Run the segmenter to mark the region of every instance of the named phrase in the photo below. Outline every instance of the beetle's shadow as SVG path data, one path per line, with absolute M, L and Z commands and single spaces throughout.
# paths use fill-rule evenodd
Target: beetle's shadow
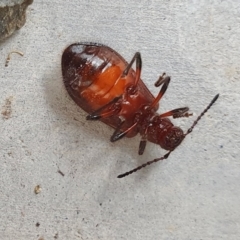
M 113 151 L 117 148 L 121 150 L 124 154 L 116 156 L 116 162 L 115 166 L 117 174 L 138 166 L 154 158 L 153 154 L 149 153 L 148 146 L 145 151 L 144 156 L 141 157 L 137 154 L 140 137 L 136 137 L 131 139 L 127 138 L 124 138 L 116 143 L 112 143 L 109 141 L 110 137 L 114 130 L 110 127 L 104 124 L 100 121 L 92 122 L 86 120 L 87 113 L 78 106 L 71 98 L 68 94 L 64 86 L 62 79 L 61 69 L 59 63 L 59 66 L 55 66 L 55 68 L 51 68 L 51 72 L 45 72 L 44 77 L 44 84 L 46 101 L 54 115 L 55 115 L 59 126 L 59 122 L 65 125 L 69 125 L 73 128 L 77 139 L 79 136 L 79 146 L 76 148 L 79 149 L 79 157 L 81 160 L 81 155 L 83 151 L 81 151 L 81 145 L 82 141 L 85 141 L 84 145 L 89 144 L 93 144 L 92 149 L 94 149 L 94 140 L 87 143 L 85 142 L 90 140 L 88 139 L 82 139 L 81 134 L 84 136 L 88 135 L 90 139 L 97 139 L 104 142 L 105 141 L 109 143 L 106 149 L 101 148 L 95 151 L 96 157 L 92 157 L 89 161 L 94 161 L 88 165 L 94 166 L 96 164 L 96 160 L 107 151 Z M 119 164 L 121 164 L 123 160 L 128 164 L 129 160 L 134 161 L 134 166 L 130 166 L 126 169 L 125 167 L 120 167 Z M 66 133 L 66 135 L 66 142 L 71 142 Z M 151 171 L 144 171 L 150 174 Z M 63 132 L 67 130 L 63 128 Z M 86 133 L 82 134 L 83 130 Z M 79 159 L 74 160 L 79 162 Z M 99 132 L 103 133 L 105 134 L 100 134 Z M 80 163 L 76 164 L 79 165 Z

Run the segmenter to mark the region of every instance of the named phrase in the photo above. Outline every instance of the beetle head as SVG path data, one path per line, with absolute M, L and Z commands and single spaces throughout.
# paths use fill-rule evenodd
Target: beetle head
M 173 126 L 174 127 L 168 128 L 164 136 L 160 138 L 159 144 L 163 149 L 173 151 L 176 147 L 180 145 L 185 136 L 181 128 Z

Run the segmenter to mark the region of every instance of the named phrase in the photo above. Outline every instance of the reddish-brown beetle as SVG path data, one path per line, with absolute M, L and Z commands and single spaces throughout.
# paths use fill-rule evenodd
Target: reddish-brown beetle
M 133 137 L 139 133 L 141 137 L 138 154 L 143 154 L 147 141 L 158 144 L 162 148 L 169 151 L 163 157 L 152 160 L 130 171 L 118 176 L 120 178 L 124 177 L 137 171 L 144 167 L 160 160 L 167 159 L 170 154 L 183 140 L 193 129 L 197 123 L 219 97 L 218 93 L 206 108 L 198 117 L 185 134 L 179 127 L 175 127 L 167 117 L 177 118 L 190 116 L 189 107 L 178 108 L 162 114 L 157 113 L 159 102 L 167 89 L 170 79 L 165 73 L 161 75 L 155 84 L 156 87 L 162 86 L 156 99 L 150 92 L 140 78 L 142 64 L 141 55 L 137 52 L 129 64 L 115 51 L 107 46 L 95 43 L 75 43 L 66 48 L 62 56 L 62 71 L 64 83 L 67 90 L 70 95 L 77 104 L 88 113 L 87 120 L 99 120 L 116 129 L 110 139 L 113 143 L 123 137 Z M 136 71 L 132 70 L 132 65 L 136 60 Z

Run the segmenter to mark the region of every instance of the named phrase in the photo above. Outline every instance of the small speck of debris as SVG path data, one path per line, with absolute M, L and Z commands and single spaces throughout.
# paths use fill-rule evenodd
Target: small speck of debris
M 58 233 L 56 233 L 54 237 L 54 239 L 58 239 Z
M 223 148 L 223 145 L 220 145 L 220 148 Z
M 40 223 L 38 221 L 36 224 L 36 227 L 39 227 L 40 225 Z
M 39 194 L 40 193 L 42 189 L 41 189 L 40 185 L 37 185 L 34 189 L 35 194 Z
M 100 225 L 98 224 L 95 226 L 98 227 Z
M 60 170 L 58 170 L 58 173 L 63 176 L 66 175 Z
M 102 206 L 102 203 L 98 204 L 101 206 Z
M 9 152 L 7 153 L 9 157 L 12 156 L 12 152 Z
M 18 51 L 11 51 L 8 55 L 5 63 L 5 67 L 7 67 L 9 62 L 11 59 L 11 54 L 14 53 L 18 54 L 22 56 L 24 55 L 22 52 Z
M 13 99 L 13 97 L 11 96 L 7 98 L 6 97 L 5 103 L 2 108 L 2 112 L 1 113 L 4 119 L 9 119 L 11 115 L 12 111 L 12 107 L 11 107 Z

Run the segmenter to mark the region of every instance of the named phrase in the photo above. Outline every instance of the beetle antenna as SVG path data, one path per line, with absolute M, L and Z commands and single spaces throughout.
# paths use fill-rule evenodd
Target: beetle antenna
M 173 151 L 170 151 L 162 157 L 160 158 L 155 159 L 151 161 L 145 162 L 147 163 L 140 165 L 142 166 L 139 166 L 136 168 L 123 174 L 118 175 L 118 178 L 122 178 L 131 174 L 149 165 L 153 163 L 155 163 L 161 160 L 167 159 L 170 154 Z
M 193 128 L 196 126 L 199 121 L 203 116 L 211 107 L 216 101 L 218 99 L 219 95 L 218 93 L 212 100 L 209 104 L 204 110 L 197 118 L 193 123 L 191 127 L 189 128 L 185 134 L 185 136 L 192 132 Z

